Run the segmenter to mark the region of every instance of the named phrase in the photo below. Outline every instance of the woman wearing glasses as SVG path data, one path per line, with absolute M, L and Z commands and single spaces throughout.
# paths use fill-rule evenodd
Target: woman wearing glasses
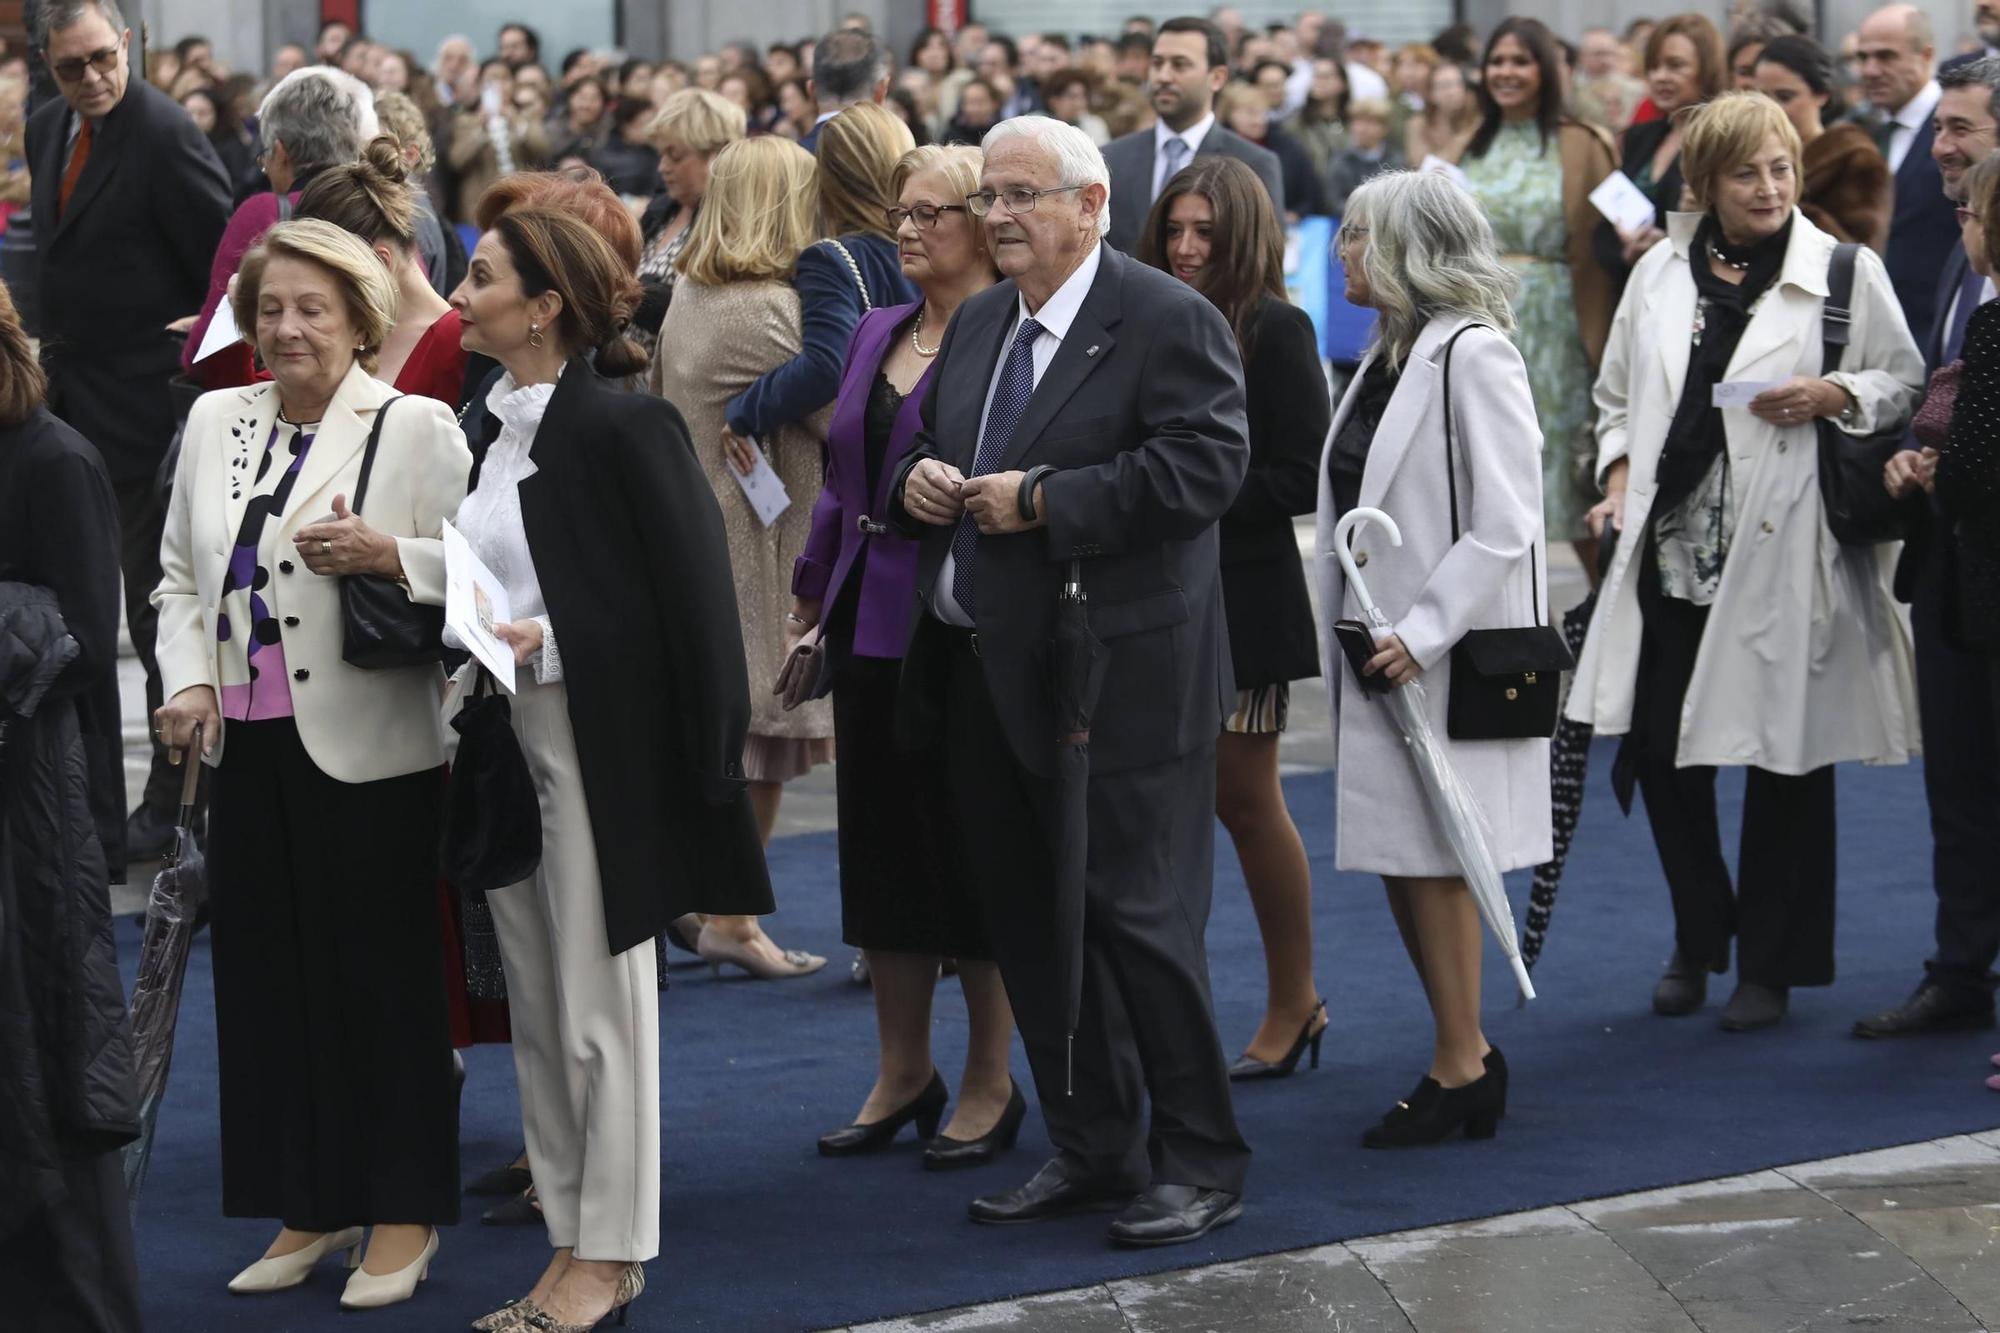
M 847 350 L 845 375 L 828 434 L 828 465 L 806 548 L 795 564 L 787 651 L 808 633 L 818 638 L 830 662 L 835 730 L 841 761 L 836 767 L 844 940 L 863 951 L 873 986 L 881 1050 L 877 1079 L 852 1123 L 820 1137 L 820 1153 L 839 1157 L 880 1150 L 912 1121 L 930 1142 L 922 1160 L 930 1170 L 978 1164 L 1013 1145 L 1026 1107 L 1008 1072 L 1012 1013 L 969 892 L 951 875 L 943 840 L 912 848 L 909 829 L 940 830 L 941 818 L 911 818 L 911 811 L 930 808 L 944 782 L 939 754 L 899 751 L 894 740 L 895 697 L 913 609 L 918 544 L 879 521 L 888 506 L 884 491 L 911 446 L 944 331 L 959 303 L 998 280 L 982 229 L 963 202 L 977 187 L 982 154 L 970 146 L 924 146 L 906 153 L 895 166 L 887 225 L 897 239 L 901 271 L 920 291 L 920 300 L 872 311 L 862 318 Z M 970 1039 L 957 1107 L 943 1135 L 936 1134 L 949 1094 L 930 1051 L 931 1004 L 941 958 L 956 958 L 970 1018 Z

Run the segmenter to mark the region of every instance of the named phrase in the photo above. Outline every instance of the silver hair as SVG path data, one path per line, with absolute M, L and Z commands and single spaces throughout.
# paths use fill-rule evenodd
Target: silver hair
M 282 140 L 296 172 L 351 163 L 359 159 L 362 147 L 380 133 L 371 90 L 360 79 L 327 65 L 308 65 L 288 74 L 269 91 L 258 110 L 260 143 L 266 154 Z
M 1100 185 L 1105 189 L 1105 203 L 1098 213 L 1097 230 L 1101 238 L 1110 228 L 1109 172 L 1100 150 L 1087 133 L 1062 121 L 1039 115 L 1022 115 L 1005 120 L 990 128 L 982 140 L 981 151 L 990 154 L 999 142 L 1018 137 L 1042 142 L 1056 158 L 1061 186 Z
M 93 11 L 100 13 L 115 32 L 123 32 L 128 26 L 116 0 L 55 0 L 42 7 L 37 25 L 40 35 L 39 44 L 45 46 L 48 35 L 71 27 Z
M 1365 227 L 1368 243 L 1361 263 L 1379 319 L 1375 346 L 1400 368 L 1428 321 L 1440 315 L 1464 315 L 1510 335 L 1515 323 L 1511 302 L 1519 281 L 1503 261 L 1485 212 L 1469 192 L 1441 174 L 1398 171 L 1373 177 L 1351 195 L 1342 227 Z

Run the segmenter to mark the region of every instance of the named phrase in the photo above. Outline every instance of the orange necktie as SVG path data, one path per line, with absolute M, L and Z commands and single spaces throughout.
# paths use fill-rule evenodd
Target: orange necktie
M 58 215 L 66 212 L 75 188 L 89 157 L 93 136 L 93 124 L 85 119 L 59 186 Z

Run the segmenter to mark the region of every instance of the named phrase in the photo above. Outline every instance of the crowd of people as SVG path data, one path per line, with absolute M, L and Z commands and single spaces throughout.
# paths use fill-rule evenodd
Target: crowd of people
M 858 18 L 811 42 L 735 43 L 691 61 L 574 50 L 551 73 L 533 28 L 501 27 L 490 59 L 452 36 L 428 66 L 341 23 L 275 55 L 266 82 L 228 72 L 201 37 L 141 53 L 115 0 L 44 0 L 33 37 L 54 94 L 17 125 L 40 337 L 0 289 L 0 948 L 33 975 L 0 996 L 9 1042 L 0 1251 L 36 1329 L 137 1329 L 137 1278 L 117 1148 L 138 1131 L 106 885 L 171 844 L 183 763 L 203 763 L 225 1214 L 279 1224 L 229 1290 L 272 1294 L 344 1254 L 347 1310 L 410 1300 L 461 1210 L 457 1046 L 511 1040 L 526 1147 L 462 1192 L 498 1196 L 485 1220 L 543 1225 L 553 1254 L 475 1329 L 586 1330 L 632 1303 L 660 1246 L 659 1005 L 673 949 L 774 982 L 827 965 L 760 927 L 778 895 L 764 860 L 787 783 L 835 759 L 842 936 L 875 1003 L 878 1055 L 817 1145 L 830 1158 L 879 1151 L 914 1125 L 926 1170 L 978 1168 L 1014 1149 L 1032 1096 L 1058 1152 L 1021 1184 L 972 1199 L 971 1220 L 1001 1226 L 1102 1209 L 1120 1246 L 1190 1242 L 1242 1215 L 1249 1158 L 1231 1086 L 1316 1067 L 1331 1018 L 1315 978 L 1311 872 L 1278 775 L 1293 682 L 1325 675 L 1335 735 L 1336 866 L 1379 877 L 1434 1020 L 1424 1075 L 1361 1139 L 1382 1150 L 1497 1134 L 1513 1072 L 1480 1023 L 1484 928 L 1459 840 L 1432 815 L 1407 727 L 1460 777 L 1500 871 L 1551 859 L 1556 680 L 1569 718 L 1620 739 L 1611 786 L 1644 801 L 1675 923 L 1653 1009 L 1687 1016 L 1733 968 L 1724 1031 L 1767 1030 L 1834 971 L 1835 765 L 1926 758 L 1937 947 L 1912 995 L 1854 1024 L 1863 1039 L 1992 1026 L 2000 863 L 2000 13 L 1980 0 L 1977 49 L 1941 64 L 1923 12 L 1891 3 L 1830 51 L 1785 7 L 1558 36 L 1528 17 L 1391 48 L 1312 12 L 1258 31 L 1229 8 L 1092 37 L 925 30 L 901 63 Z M 1213 1019 L 1205 941 L 1217 820 L 1239 857 L 1266 954 L 1266 1013 L 1233 1060 Z M 1286 298 L 1286 224 L 1331 213 L 1345 300 L 1375 315 L 1369 352 L 1329 383 L 1314 322 Z M 511 693 L 443 626 L 449 523 L 506 591 Z M 138 808 L 125 812 L 114 645 L 121 610 L 146 674 L 154 759 Z M 1581 657 L 1550 649 L 1549 542 L 1573 546 L 1596 592 Z M 932 1004 L 955 973 L 972 1033 L 955 1095 L 931 1055 Z M 1721 848 L 1716 769 L 1748 769 L 1738 865 Z M 1646 218 L 1591 202 L 1621 172 Z M 771 514 L 746 480 L 769 468 L 793 502 Z M 1018 1032 L 1034 1088 L 1009 1073 Z

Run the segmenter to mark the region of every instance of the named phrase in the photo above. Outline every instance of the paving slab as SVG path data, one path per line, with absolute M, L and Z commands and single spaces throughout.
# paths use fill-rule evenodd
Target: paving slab
M 1335 1245 L 1221 1265 L 1110 1283 L 1109 1288 L 1134 1333 L 1389 1333 L 1413 1333 L 1413 1327 L 1386 1288 L 1347 1247 Z
M 2000 1166 L 2000 1148 L 1967 1134 L 1778 1168 L 1779 1174 L 1817 1190 L 1852 1185 L 1865 1185 L 1871 1181 L 1891 1179 L 1906 1183 L 1922 1180 L 1950 1180 L 1959 1178 L 1966 1168 Z
M 1776 1171 L 1759 1172 L 1635 1193 L 1571 1205 L 1571 1210 L 1594 1226 L 1612 1232 L 1642 1228 L 1745 1223 L 1812 1217 L 1840 1217 L 1842 1209 Z
M 2000 1201 L 1985 1204 L 1920 1208 L 1906 1206 L 1855 1212 L 1858 1219 L 1921 1267 L 1987 1328 L 2000 1327 Z
M 1438 1235 L 1435 1228 L 1422 1240 L 1397 1237 L 1349 1245 L 1386 1285 L 1418 1333 L 1548 1333 L 1552 1330 L 1616 1330 L 1620 1333 L 1701 1333 L 1696 1325 L 1661 1285 L 1604 1233 L 1587 1228 L 1508 1235 Z
M 1131 1333 L 1131 1328 L 1108 1289 L 1101 1285 L 1082 1289 L 913 1316 L 855 1326 L 847 1333 Z

